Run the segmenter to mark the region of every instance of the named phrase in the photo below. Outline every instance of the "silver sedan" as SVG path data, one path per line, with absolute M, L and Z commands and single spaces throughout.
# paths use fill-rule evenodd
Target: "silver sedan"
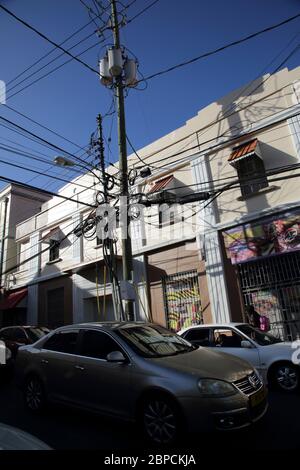
M 267 394 L 259 374 L 250 364 L 236 357 L 193 345 L 184 339 L 164 328 L 154 324 L 135 322 L 125 323 L 109 322 L 103 323 L 91 323 L 66 326 L 55 330 L 32 345 L 20 347 L 17 357 L 16 370 L 18 383 L 23 389 L 26 406 L 33 412 L 39 411 L 49 402 L 72 405 L 105 414 L 139 422 L 147 438 L 158 444 L 174 442 L 181 430 L 197 431 L 237 429 L 247 426 L 261 418 L 267 410 Z

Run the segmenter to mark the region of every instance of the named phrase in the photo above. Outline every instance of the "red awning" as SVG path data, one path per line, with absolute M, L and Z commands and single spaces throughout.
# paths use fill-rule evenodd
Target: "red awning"
M 170 175 L 155 182 L 154 184 L 148 193 L 151 193 L 159 191 L 165 188 L 174 178 L 174 176 L 172 175 Z
M 235 163 L 236 161 L 246 157 L 249 157 L 255 154 L 257 154 L 258 139 L 254 139 L 246 143 L 241 145 L 234 149 L 230 156 L 228 160 L 231 164 Z
M 0 302 L 0 310 L 6 310 L 15 308 L 26 296 L 28 291 L 27 292 L 27 288 L 11 293 L 9 295 Z

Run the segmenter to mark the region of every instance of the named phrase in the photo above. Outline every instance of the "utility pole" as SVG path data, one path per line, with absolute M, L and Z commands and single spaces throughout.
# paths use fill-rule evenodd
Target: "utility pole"
M 126 139 L 125 111 L 124 104 L 124 92 L 122 76 L 121 73 L 115 77 L 116 95 L 117 100 L 118 130 L 119 156 L 120 184 L 120 194 L 123 207 L 126 211 L 126 216 L 121 209 L 120 214 L 123 219 L 121 222 L 122 238 L 122 252 L 123 274 L 123 281 L 132 282 L 132 273 L 133 269 L 131 240 L 129 230 L 129 224 L 130 220 L 128 212 L 129 193 L 128 188 L 127 148 Z M 117 9 L 115 0 L 111 0 L 111 18 L 114 41 L 114 49 L 120 50 L 120 41 L 118 17 Z M 133 321 L 134 317 L 133 300 L 125 299 L 125 315 L 128 321 Z
M 108 201 L 108 196 L 106 180 L 105 164 L 104 153 L 103 134 L 102 121 L 102 117 L 99 113 L 97 117 L 98 133 L 98 146 L 99 152 L 100 168 L 103 186 L 104 200 L 105 203 L 109 202 Z

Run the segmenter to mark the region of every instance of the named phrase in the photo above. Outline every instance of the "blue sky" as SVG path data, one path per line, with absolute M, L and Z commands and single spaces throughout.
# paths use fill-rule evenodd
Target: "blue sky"
M 131 90 L 126 100 L 127 132 L 134 146 L 138 149 L 182 125 L 203 107 L 252 80 L 264 72 L 272 72 L 299 41 L 300 35 L 300 19 L 285 26 L 209 58 L 149 81 L 146 91 Z M 193 0 L 160 0 L 157 4 L 121 30 L 122 43 L 138 57 L 141 71 L 145 76 L 235 40 L 283 20 L 300 12 L 300 0 L 212 0 L 208 2 Z M 96 126 L 96 114 L 105 114 L 111 103 L 111 93 L 100 84 L 97 76 L 73 60 L 57 71 L 13 97 L 9 98 L 20 86 L 8 93 L 7 104 L 80 145 L 85 146 Z M 89 21 L 88 13 L 79 0 L 0 0 L 0 3 L 59 43 Z M 0 79 L 9 82 L 28 66 L 52 48 L 48 43 L 0 10 Z M 45 176 L 37 176 L 24 169 L 18 170 L 1 163 L 1 175 L 55 191 L 64 183 L 55 181 Z M 42 129 L 0 105 L 0 114 L 72 153 L 76 151 L 76 147 Z M 0 126 L 0 145 L 22 145 L 30 147 L 32 153 L 42 152 L 50 161 L 58 153 L 40 146 Z M 31 165 L 44 173 L 50 169 L 48 165 L 0 150 L 0 159 L 27 166 Z M 117 139 L 116 116 L 105 118 L 105 135 L 112 133 L 111 154 L 106 150 L 106 157 L 115 161 L 117 157 Z M 102 43 L 81 57 L 84 61 L 97 69 L 98 57 L 102 57 L 104 51 Z M 137 0 L 127 11 L 127 19 L 131 18 L 149 4 L 152 0 Z M 63 46 L 70 47 L 96 29 L 93 23 Z M 22 85 L 22 87 L 69 58 L 62 57 Z M 76 54 L 98 41 L 94 36 L 71 51 Z M 300 51 L 286 64 L 290 69 L 299 65 Z M 53 169 L 56 173 L 66 178 L 71 177 L 65 170 Z M 40 66 L 61 53 L 55 52 L 42 62 Z M 268 64 L 284 49 L 273 65 Z M 92 5 L 92 0 L 85 0 L 85 4 Z

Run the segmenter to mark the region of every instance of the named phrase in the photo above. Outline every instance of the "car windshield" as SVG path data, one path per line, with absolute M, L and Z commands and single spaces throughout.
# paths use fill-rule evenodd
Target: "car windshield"
M 281 339 L 276 337 L 271 334 L 263 332 L 249 325 L 243 324 L 242 325 L 238 325 L 237 328 L 238 329 L 253 340 L 257 342 L 260 346 L 265 346 L 282 342 L 282 340 Z
M 114 332 L 127 343 L 136 353 L 144 357 L 165 357 L 189 352 L 199 348 L 194 346 L 184 339 L 168 330 L 157 325 L 143 325 L 139 326 L 133 325 L 135 326 L 128 326 L 120 328 Z
M 29 338 L 32 342 L 36 342 L 37 341 L 44 336 L 49 333 L 50 330 L 49 330 L 45 328 L 32 327 L 30 328 L 26 328 L 26 332 Z

